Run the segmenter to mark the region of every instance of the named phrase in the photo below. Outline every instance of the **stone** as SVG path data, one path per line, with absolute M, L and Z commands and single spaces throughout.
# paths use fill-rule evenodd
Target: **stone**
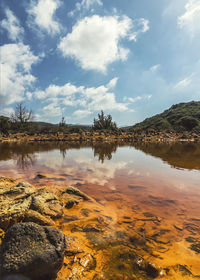
M 69 209 L 73 207 L 73 206 L 78 204 L 79 202 L 83 201 L 83 198 L 80 197 L 72 194 L 64 193 L 62 195 L 61 201 L 62 199 L 62 201 L 65 206 L 65 208 Z
M 43 215 L 33 210 L 28 210 L 25 214 L 23 221 L 26 222 L 33 222 L 43 226 L 53 226 L 55 225 L 54 221 L 50 218 Z
M 62 217 L 63 213 L 63 208 L 56 195 L 51 193 L 45 192 L 41 193 L 34 196 L 33 195 L 31 209 L 36 211 L 44 215 L 50 216 L 52 219 L 56 219 Z
M 88 201 L 92 199 L 84 193 L 79 190 L 80 189 L 78 189 L 74 187 L 70 186 L 63 192 L 65 193 L 72 194 L 76 196 L 78 196 L 84 199 L 84 200 L 88 200 Z
M 0 228 L 5 229 L 6 229 L 13 224 L 22 221 L 24 218 L 25 214 L 28 210 L 31 204 L 33 198 L 29 197 L 23 200 L 21 199 L 17 201 L 18 200 L 14 200 L 6 199 L 4 201 L 0 201 Z
M 63 233 L 58 230 L 54 228 L 48 227 L 43 227 L 38 225 L 34 223 L 18 223 L 8 229 L 3 240 L 2 245 L 1 252 L 0 269 L 2 277 L 7 277 L 11 275 L 20 275 L 24 277 L 27 277 L 31 280 L 51 280 L 56 278 L 57 273 L 62 266 L 64 257 L 64 253 L 66 246 L 65 237 Z

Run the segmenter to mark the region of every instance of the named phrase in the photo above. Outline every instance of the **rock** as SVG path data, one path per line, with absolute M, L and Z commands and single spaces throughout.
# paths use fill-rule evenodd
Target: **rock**
M 79 262 L 82 267 L 87 268 L 87 270 L 95 269 L 96 265 L 96 261 L 91 254 L 88 254 L 84 255 L 84 256 L 80 258 Z
M 46 178 L 46 176 L 40 173 L 38 173 L 35 178 L 36 179 L 41 179 Z
M 196 253 L 200 253 L 200 241 L 199 243 L 193 244 L 190 246 L 190 249 L 196 252 Z
M 53 226 L 55 225 L 54 221 L 50 218 L 46 217 L 43 215 L 33 210 L 29 210 L 25 213 L 24 220 L 22 221 L 27 222 L 33 222 L 43 226 Z
M 6 201 L 0 201 L 0 226 L 2 229 L 6 229 L 13 224 L 22 221 L 24 218 L 25 214 L 28 210 L 31 204 L 33 198 L 29 197 L 23 200 L 21 199 L 18 201 L 7 199 L 4 200 Z
M 64 234 L 58 230 L 54 228 L 48 227 L 43 227 L 33 223 L 18 223 L 10 228 L 6 233 L 2 243 L 1 254 L 0 269 L 2 277 L 6 277 L 13 274 L 20 275 L 27 277 L 31 280 L 51 280 L 56 278 L 57 273 L 60 269 L 62 265 L 64 256 L 65 247 L 66 247 Z
M 65 208 L 69 209 L 71 208 L 75 205 L 76 205 L 81 201 L 83 200 L 74 196 L 65 196 Z
M 10 226 L 15 223 L 23 220 L 25 214 L 28 210 L 32 202 L 32 198 L 31 195 L 35 193 L 36 189 L 31 185 L 23 182 L 13 186 L 7 188 L 3 187 L 0 188 L 0 226 L 1 228 L 6 229 Z
M 148 276 L 152 278 L 155 278 L 162 274 L 162 270 L 161 269 L 157 267 L 153 264 L 147 261 L 142 258 L 138 258 L 138 259 L 136 258 L 135 262 L 139 269 L 145 271 L 147 275 Z
M 24 182 L 20 183 L 15 186 L 11 186 L 10 188 L 6 188 L 4 187 L 0 188 L 0 193 L 1 197 L 2 195 L 12 199 L 14 198 L 17 199 L 28 197 L 30 195 L 31 195 L 36 192 L 36 190 L 33 186 L 28 183 Z
M 84 199 L 84 200 L 88 200 L 88 201 L 92 199 L 84 193 L 79 190 L 80 189 L 78 189 L 74 187 L 70 186 L 63 192 L 65 193 L 72 194 L 76 196 L 78 196 Z
M 49 216 L 53 219 L 56 219 L 62 217 L 63 213 L 63 208 L 56 195 L 55 195 L 51 193 L 43 192 L 43 193 L 33 196 L 32 202 L 31 209 L 37 211 L 42 214 L 45 215 Z
M 65 206 L 65 208 L 69 209 L 73 207 L 73 206 L 78 204 L 79 202 L 83 201 L 83 198 L 80 197 L 75 195 L 66 193 L 62 193 L 61 200 L 62 202 Z

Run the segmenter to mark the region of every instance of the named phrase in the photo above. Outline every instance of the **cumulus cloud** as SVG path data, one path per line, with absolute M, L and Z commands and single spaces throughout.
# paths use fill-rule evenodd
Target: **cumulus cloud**
M 133 21 L 129 17 L 125 16 L 121 17 L 117 16 L 106 16 L 102 17 L 98 15 L 94 15 L 90 17 L 86 17 L 75 24 L 72 29 L 72 32 L 67 34 L 64 38 L 62 38 L 58 46 L 64 57 L 70 57 L 76 60 L 84 70 L 96 70 L 105 73 L 108 65 L 115 61 L 119 60 L 124 61 L 126 60 L 130 51 L 129 49 L 125 48 L 121 45 L 121 40 L 125 38 L 132 40 L 132 35 Z M 142 26 L 141 32 L 145 32 L 148 30 L 146 21 L 142 18 L 141 21 Z M 139 30 L 135 36 L 137 37 L 139 33 L 138 34 Z
M 58 8 L 59 8 L 61 4 L 60 0 L 38 0 L 37 2 L 33 0 L 30 7 L 27 11 L 29 15 L 29 23 L 30 27 L 33 24 L 40 28 L 41 31 L 45 31 L 51 35 L 55 35 L 56 33 L 60 32 L 61 27 L 58 21 L 56 21 L 55 17 L 55 13 Z
M 22 28 L 20 25 L 20 23 L 16 16 L 13 13 L 9 8 L 6 8 L 5 11 L 6 18 L 1 21 L 0 26 L 8 32 L 8 37 L 13 41 L 18 41 L 22 40 L 24 32 L 23 26 Z
M 38 62 L 39 58 L 32 53 L 29 46 L 25 45 L 22 42 L 17 44 L 7 44 L 0 47 L 1 59 L 1 64 L 0 66 L 2 75 L 1 76 L 0 99 L 0 105 L 6 105 L 21 101 L 23 100 L 25 91 L 30 87 L 35 80 L 35 77 L 31 73 L 31 69 L 32 65 Z
M 106 86 L 102 85 L 98 87 L 86 87 L 82 86 L 78 87 L 70 83 L 68 83 L 63 86 L 51 85 L 43 91 L 36 91 L 32 93 L 32 97 L 39 99 L 43 102 L 49 102 L 49 104 L 44 107 L 44 111 L 55 112 L 55 114 L 60 115 L 63 107 L 68 106 L 73 106 L 75 109 L 73 115 L 78 118 L 84 118 L 88 116 L 94 112 L 102 110 L 115 111 L 119 111 L 121 112 L 129 110 L 128 103 L 124 102 L 117 102 L 115 94 L 111 90 L 116 84 L 118 78 L 114 77 Z
M 187 4 L 185 6 L 185 13 L 178 18 L 178 24 L 180 27 L 181 28 L 186 28 L 191 34 L 192 35 L 197 32 L 200 32 L 200 0 L 189 0 Z

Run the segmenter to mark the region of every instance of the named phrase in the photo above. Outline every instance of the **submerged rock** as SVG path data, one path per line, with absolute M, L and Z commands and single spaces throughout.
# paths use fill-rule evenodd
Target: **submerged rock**
M 48 227 L 43 227 L 33 223 L 18 223 L 10 228 L 6 233 L 5 237 L 2 242 L 1 255 L 0 269 L 2 277 L 8 276 L 13 274 L 20 275 L 27 277 L 31 280 L 46 280 L 55 279 L 58 271 L 59 271 L 63 263 L 64 253 L 66 247 L 64 234 L 58 230 L 54 228 Z

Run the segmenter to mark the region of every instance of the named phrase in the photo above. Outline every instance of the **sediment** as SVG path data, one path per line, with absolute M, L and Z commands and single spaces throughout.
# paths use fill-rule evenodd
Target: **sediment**
M 160 227 L 161 219 L 147 212 L 142 220 L 136 217 L 124 216 L 121 221 L 116 220 L 115 213 L 111 212 L 102 204 L 76 188 L 69 186 L 34 186 L 25 182 L 18 182 L 10 178 L 0 177 L 0 240 L 1 248 L 0 269 L 2 278 L 15 274 L 24 276 L 31 280 L 42 279 L 73 280 L 81 279 L 85 280 L 138 279 L 200 279 L 199 275 L 193 275 L 188 267 L 178 263 L 172 266 L 161 267 L 152 260 L 155 255 L 154 245 L 158 247 L 160 251 L 167 250 L 167 244 L 171 242 L 167 237 L 169 231 L 160 230 L 160 235 L 151 235 L 141 224 L 152 223 L 154 228 Z M 190 245 L 198 249 L 198 240 L 189 239 Z M 141 229 L 136 231 L 136 221 Z M 169 205 L 174 202 L 166 201 Z

